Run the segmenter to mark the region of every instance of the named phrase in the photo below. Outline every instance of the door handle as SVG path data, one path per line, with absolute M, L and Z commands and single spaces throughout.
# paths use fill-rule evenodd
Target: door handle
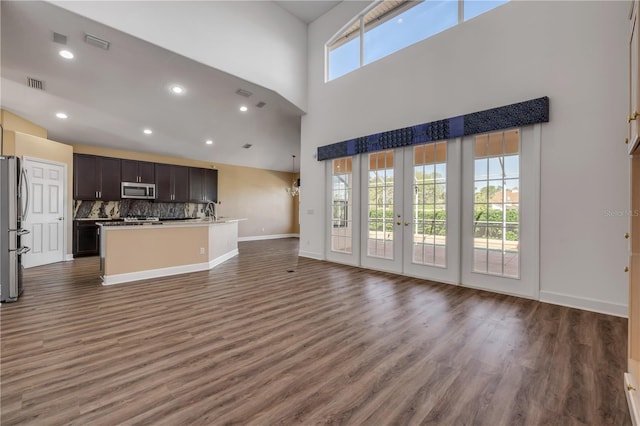
M 629 233 L 625 233 L 624 236 L 625 239 L 627 239 L 631 236 L 630 235 Z
M 29 247 L 21 247 L 20 249 L 16 250 L 16 254 L 18 255 L 22 255 L 27 253 L 32 249 Z
M 58 220 L 60 221 L 63 220 L 63 217 L 58 217 L 57 221 Z
M 399 221 L 398 220 L 397 225 L 401 225 L 401 222 Z
M 404 225 L 407 226 L 411 224 L 411 222 L 405 222 Z
M 28 215 L 29 211 L 30 195 L 28 176 L 28 175 L 25 169 L 22 169 L 22 175 L 24 179 L 23 182 L 25 184 L 25 188 L 26 200 L 22 215 L 22 220 L 26 222 Z
M 627 119 L 628 123 L 630 123 L 632 121 L 637 119 L 640 114 L 638 111 L 634 111 L 634 113 L 630 116 Z

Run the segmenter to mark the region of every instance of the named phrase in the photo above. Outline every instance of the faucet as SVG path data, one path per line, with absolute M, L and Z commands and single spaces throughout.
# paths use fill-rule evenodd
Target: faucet
M 216 207 L 216 203 L 212 201 L 208 201 L 206 205 L 205 210 L 204 212 L 206 216 L 211 218 L 212 217 L 214 221 L 217 220 Z

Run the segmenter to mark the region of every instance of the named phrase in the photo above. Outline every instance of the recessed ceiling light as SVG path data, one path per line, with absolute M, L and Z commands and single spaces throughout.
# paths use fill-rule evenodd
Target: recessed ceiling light
M 206 142 L 204 142 L 208 145 L 212 145 L 213 144 L 213 140 L 206 140 Z
M 176 94 L 180 94 L 184 93 L 184 88 L 178 85 L 172 85 L 170 89 L 172 93 Z
M 74 55 L 71 51 L 67 50 L 60 50 L 59 53 L 60 56 L 66 59 L 73 59 L 74 57 Z
M 240 111 L 242 112 L 246 112 L 248 109 L 247 107 L 243 105 L 243 106 L 240 107 Z
M 66 113 L 62 112 L 58 112 L 57 114 L 56 112 L 56 117 L 62 119 L 67 119 L 68 117 L 68 115 Z
M 145 129 L 144 128 L 143 133 L 149 135 L 153 133 L 151 129 Z

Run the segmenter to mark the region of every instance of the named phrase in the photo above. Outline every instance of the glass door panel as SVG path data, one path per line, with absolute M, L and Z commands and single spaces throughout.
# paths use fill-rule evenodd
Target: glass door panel
M 540 125 L 468 137 L 463 140 L 463 151 L 462 238 L 462 283 L 474 287 L 536 298 L 539 291 L 539 201 Z M 526 211 L 526 221 L 521 221 L 521 211 Z
M 474 146 L 474 251 L 473 272 L 484 273 L 519 278 L 519 246 L 518 242 L 519 228 L 519 173 L 520 155 L 519 130 L 505 131 L 475 137 Z
M 402 273 L 402 202 L 403 194 L 402 190 L 403 178 L 402 174 L 403 158 L 402 149 L 371 153 L 362 156 L 363 180 L 363 189 L 365 193 L 362 197 L 364 209 L 362 236 L 362 265 L 370 268 L 394 272 Z
M 405 177 L 404 198 L 404 244 L 403 269 L 406 274 L 449 283 L 459 283 L 459 209 L 460 140 L 453 140 L 414 146 L 404 148 L 405 163 L 404 168 Z
M 446 158 L 447 141 L 412 147 L 413 153 L 413 191 L 411 215 L 413 217 L 411 241 L 412 247 L 412 262 L 421 265 L 446 266 Z
M 352 233 L 353 225 L 352 168 L 352 159 L 352 157 L 333 160 L 332 168 L 331 227 L 331 250 L 335 252 L 351 254 L 353 250 Z
M 367 256 L 393 260 L 394 256 L 393 243 L 394 237 L 394 151 L 385 151 L 385 152 L 369 154 L 369 176 L 367 188 L 369 196 L 369 200 L 367 208 L 368 214 L 368 233 Z
M 326 240 L 326 256 L 328 260 L 355 265 L 359 265 L 360 249 L 359 235 L 360 213 L 360 205 L 358 198 L 360 193 L 359 184 L 360 180 L 358 162 L 353 156 L 326 161 L 327 187 L 327 205 L 326 209 L 328 230 Z

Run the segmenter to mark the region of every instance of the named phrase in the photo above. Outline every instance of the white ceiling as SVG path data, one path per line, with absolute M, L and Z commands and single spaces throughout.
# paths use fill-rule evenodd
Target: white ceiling
M 291 171 L 291 154 L 299 155 L 301 110 L 274 92 L 207 66 L 47 3 L 37 2 L 1 1 L 2 34 L 1 107 L 48 129 L 50 139 L 68 143 L 83 144 L 169 155 L 206 161 L 285 171 Z M 279 1 L 280 5 L 306 21 L 316 18 L 340 2 L 334 1 Z M 76 54 L 73 60 L 65 60 L 57 54 L 63 45 L 53 42 L 53 31 L 67 36 L 67 46 Z M 112 42 L 108 51 L 86 44 L 83 39 L 85 32 Z M 46 90 L 40 91 L 27 86 L 27 77 L 44 80 Z M 168 88 L 177 82 L 187 90 L 180 96 L 173 95 Z M 239 88 L 253 92 L 250 98 L 241 97 L 234 92 Z M 70 115 L 66 121 L 54 116 L 60 110 Z M 148 126 L 154 133 L 147 137 L 141 131 Z M 250 107 L 246 114 L 239 111 L 241 104 Z M 260 109 L 254 107 L 260 100 L 267 105 Z M 215 140 L 212 146 L 205 145 L 206 138 Z M 254 145 L 248 150 L 241 148 L 246 142 Z
M 339 3 L 341 2 L 341 0 L 335 1 L 313 0 L 285 0 L 281 1 L 274 1 L 279 5 L 304 22 L 308 24 L 312 22 L 327 12 Z

